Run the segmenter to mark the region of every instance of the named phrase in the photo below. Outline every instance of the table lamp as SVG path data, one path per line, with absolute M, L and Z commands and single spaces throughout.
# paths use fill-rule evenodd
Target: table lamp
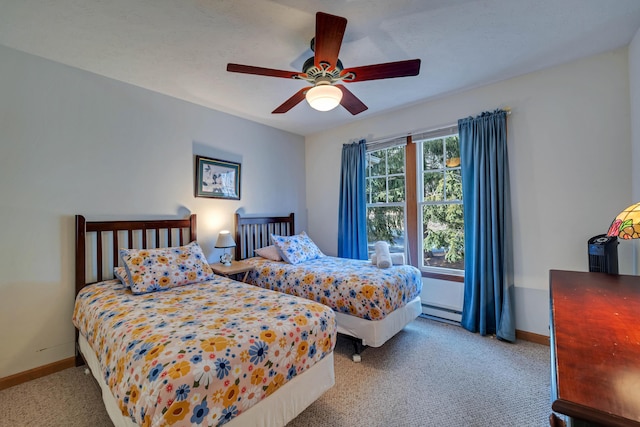
M 615 218 L 611 224 L 607 236 L 614 236 L 626 240 L 640 238 L 640 203 L 633 204 L 625 209 Z
M 217 248 L 224 248 L 224 253 L 220 257 L 220 261 L 223 265 L 227 266 L 231 266 L 231 260 L 232 256 L 230 252 L 227 254 L 226 249 L 237 246 L 235 242 L 231 236 L 229 230 L 222 230 L 219 234 L 215 246 Z

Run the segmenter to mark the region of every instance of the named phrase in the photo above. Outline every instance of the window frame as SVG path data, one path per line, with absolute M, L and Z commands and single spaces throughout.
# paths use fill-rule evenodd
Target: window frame
M 433 169 L 430 171 L 438 171 L 442 173 L 446 183 L 447 175 L 447 171 L 457 170 L 461 171 L 461 166 L 453 167 L 446 166 L 446 138 L 458 135 L 458 144 L 459 142 L 459 134 L 457 130 L 444 134 L 439 134 L 435 136 L 416 139 L 412 141 L 416 151 L 416 161 L 415 165 L 416 171 L 416 185 L 416 209 L 417 213 L 416 244 L 416 254 L 420 255 L 416 260 L 416 267 L 425 273 L 434 274 L 447 277 L 460 277 L 464 280 L 465 269 L 456 269 L 444 267 L 426 266 L 423 259 L 424 249 L 424 238 L 422 231 L 424 226 L 423 217 L 423 210 L 424 206 L 446 205 L 464 205 L 463 199 L 447 200 L 445 183 L 445 199 L 437 201 L 424 201 L 424 174 L 431 170 L 424 170 L 424 151 L 423 147 L 425 142 L 441 139 L 443 144 L 443 154 L 445 157 L 443 167 L 439 169 Z
M 403 211 L 403 237 L 404 241 L 403 252 L 406 257 L 408 248 L 407 217 L 407 162 L 405 144 L 394 144 L 378 147 L 367 149 L 367 163 L 369 160 L 369 156 L 372 153 L 385 150 L 385 175 L 368 175 L 370 165 L 366 163 L 365 182 L 366 211 L 368 216 L 369 208 L 384 207 L 401 207 Z M 371 202 L 371 195 L 367 190 L 369 183 L 368 181 L 377 178 L 385 178 L 385 186 L 386 202 Z M 388 154 L 388 150 L 401 147 L 404 151 L 404 165 L 402 173 L 389 173 Z M 389 179 L 395 177 L 399 177 L 403 177 L 404 183 L 404 202 L 389 202 Z
M 453 270 L 450 272 L 445 268 L 437 267 L 427 270 L 420 268 L 418 261 L 419 248 L 418 243 L 418 238 L 422 239 L 422 233 L 419 225 L 418 190 L 418 161 L 422 161 L 417 154 L 417 143 L 412 142 L 414 139 L 425 140 L 424 135 L 418 135 L 416 138 L 409 134 L 400 145 L 404 145 L 405 153 L 405 207 L 404 211 L 405 221 L 405 254 L 408 263 L 420 269 L 422 277 L 435 279 L 452 282 L 464 282 L 464 270 Z M 457 125 L 453 125 L 447 128 L 428 133 L 443 135 L 452 134 L 457 134 Z M 377 151 L 385 147 L 367 146 L 367 152 Z

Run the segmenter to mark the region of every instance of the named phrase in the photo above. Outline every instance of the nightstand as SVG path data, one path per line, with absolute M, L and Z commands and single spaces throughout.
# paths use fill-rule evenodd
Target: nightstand
M 245 283 L 249 272 L 255 268 L 252 265 L 246 262 L 242 261 L 232 261 L 230 266 L 226 266 L 220 263 L 210 264 L 210 266 L 214 272 L 219 275 L 225 276 L 233 279 L 240 274 L 245 273 L 241 281 Z

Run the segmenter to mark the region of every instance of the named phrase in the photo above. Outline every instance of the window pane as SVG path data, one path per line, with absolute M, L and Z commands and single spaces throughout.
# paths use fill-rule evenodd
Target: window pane
M 402 202 L 406 201 L 405 200 L 405 181 L 403 176 L 396 176 L 394 177 L 389 177 L 389 198 L 388 203 Z
M 443 200 L 444 196 L 444 185 L 443 181 L 444 175 L 442 172 L 425 172 L 424 175 L 424 201 L 438 201 Z
M 440 267 L 453 269 L 464 270 L 464 240 L 463 217 L 463 208 L 461 204 L 444 204 L 440 205 L 423 205 L 423 266 Z
M 461 173 L 460 169 L 454 169 L 452 170 L 447 170 L 445 174 L 446 178 L 446 200 L 462 200 L 462 182 Z
M 367 200 L 367 224 L 369 252 L 373 252 L 375 241 L 388 241 L 391 252 L 404 252 L 404 224 L 406 191 L 405 184 L 405 146 L 387 148 L 368 153 L 368 195 L 370 196 Z M 401 206 L 389 206 L 391 204 Z
M 404 207 L 389 206 L 383 207 L 369 207 L 367 210 L 367 222 L 368 244 L 370 253 L 374 251 L 373 247 L 376 241 L 386 241 L 389 243 L 391 252 L 404 252 Z
M 386 178 L 374 178 L 370 180 L 371 182 L 371 203 L 386 203 L 387 201 L 386 182 Z
M 367 152 L 366 157 L 366 177 L 369 177 L 373 175 L 372 170 L 373 172 L 373 166 L 378 163 L 379 163 L 380 159 L 380 153 L 378 152 Z
M 441 139 L 432 140 L 424 141 L 423 146 L 424 166 L 424 170 L 440 169 L 444 167 L 443 146 L 443 140 Z
M 404 173 L 405 165 L 405 152 L 404 147 L 394 147 L 387 150 L 388 173 L 393 174 Z
M 460 152 L 458 135 L 453 136 L 445 138 L 446 150 L 446 163 L 447 167 L 458 167 L 460 164 Z
M 371 163 L 371 176 L 381 176 L 386 174 L 386 154 L 384 149 L 379 151 L 371 152 L 372 156 L 370 157 Z
M 420 141 L 422 160 L 418 164 L 422 182 L 422 193 L 418 199 L 422 217 L 423 230 L 419 245 L 423 253 L 422 259 L 419 263 L 421 267 L 432 267 L 464 271 L 464 227 L 463 218 L 461 169 L 459 136 L 455 134 L 435 139 Z

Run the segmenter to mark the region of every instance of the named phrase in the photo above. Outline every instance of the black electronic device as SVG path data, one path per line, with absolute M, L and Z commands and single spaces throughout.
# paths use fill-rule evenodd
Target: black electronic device
M 588 241 L 588 252 L 589 272 L 602 272 L 610 274 L 618 274 L 618 254 L 617 252 L 618 240 L 616 236 L 608 236 L 604 234 L 592 237 Z

